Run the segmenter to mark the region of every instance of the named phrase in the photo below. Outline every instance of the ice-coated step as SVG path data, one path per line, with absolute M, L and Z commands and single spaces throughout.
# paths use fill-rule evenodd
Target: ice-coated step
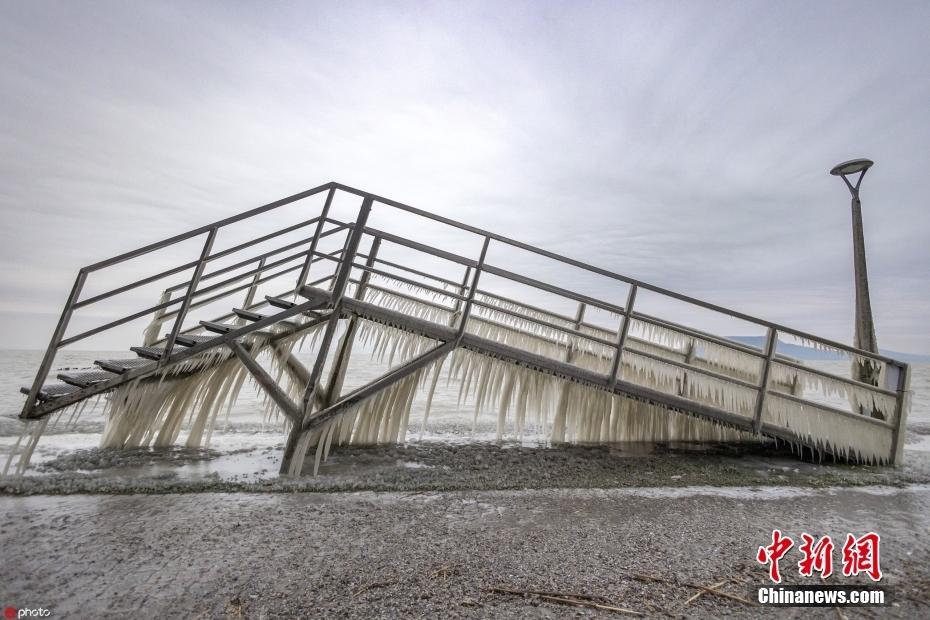
M 139 368 L 155 364 L 148 359 L 134 358 L 129 359 L 101 360 L 95 360 L 95 364 L 101 368 L 110 372 L 120 374 Z
M 58 374 L 57 378 L 67 383 L 80 388 L 88 387 L 94 384 L 104 382 L 110 380 L 119 376 L 120 374 L 100 369 L 84 369 L 82 370 L 75 370 L 65 371 Z
M 76 386 L 64 383 L 45 384 L 39 391 L 37 397 L 39 401 L 45 401 L 54 400 L 82 389 Z M 20 388 L 21 393 L 28 395 L 31 388 L 27 386 Z
M 228 324 L 215 322 L 211 321 L 201 321 L 200 323 L 203 327 L 209 331 L 219 334 L 225 334 L 234 329 L 238 326 Z

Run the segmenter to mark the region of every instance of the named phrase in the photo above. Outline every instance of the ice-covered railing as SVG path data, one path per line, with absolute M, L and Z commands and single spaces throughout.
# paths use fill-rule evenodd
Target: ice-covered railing
M 323 228 L 327 218 L 318 215 L 217 251 L 213 249 L 228 227 L 241 222 L 253 221 L 263 215 L 290 204 L 329 191 L 330 202 L 333 183 L 323 185 L 187 232 L 87 266 L 80 269 L 25 402 L 21 418 L 37 418 L 78 401 L 93 392 L 99 392 L 137 378 L 149 370 L 128 372 L 119 378 L 51 401 L 39 402 L 38 397 L 60 350 L 146 317 L 154 317 L 145 334 L 145 346 L 161 345 L 165 350 L 158 367 L 166 368 L 203 352 L 208 347 L 196 346 L 181 350 L 174 345 L 179 335 L 199 331 L 200 325 L 184 327 L 191 311 L 244 293 L 246 309 L 266 305 L 265 299 L 254 301 L 255 292 L 260 285 L 288 278 L 287 293 L 293 293 L 295 280 L 304 283 L 311 264 L 323 260 L 312 256 L 321 239 L 348 230 L 348 225 L 338 222 L 328 229 Z M 89 278 L 98 277 L 105 281 L 107 272 L 136 259 L 145 259 L 157 252 L 182 247 L 185 241 L 204 239 L 199 258 L 138 278 L 133 281 L 93 295 L 81 297 Z M 167 285 L 158 303 L 120 316 L 100 325 L 71 335 L 67 331 L 76 310 L 105 307 L 108 301 L 145 286 L 161 283 L 185 272 L 191 274 L 184 281 Z M 316 226 L 311 237 L 273 247 L 257 254 L 250 254 L 250 249 L 260 244 L 272 244 L 279 238 Z M 158 336 L 162 324 L 170 324 L 170 332 L 164 337 Z M 222 260 L 234 262 L 209 272 L 209 268 Z M 256 324 L 242 330 L 243 334 L 266 325 Z
M 23 417 L 39 417 L 66 402 L 36 403 L 36 397 L 60 348 L 144 316 L 154 317 L 145 342 L 165 346 L 161 366 L 167 367 L 206 350 L 207 344 L 176 352 L 173 345 L 179 334 L 200 329 L 189 324 L 189 311 L 244 292 L 246 308 L 264 305 L 253 297 L 258 284 L 273 280 L 287 282 L 285 293 L 329 283 L 329 308 L 350 308 L 350 289 L 359 300 L 393 314 L 371 315 L 371 308 L 352 305 L 353 311 L 379 329 L 376 324 L 396 322 L 396 315 L 414 317 L 447 330 L 418 327 L 459 349 L 451 366 L 465 386 L 481 381 L 479 406 L 498 408 L 503 418 L 513 409 L 526 411 L 528 395 L 519 391 L 534 383 L 537 406 L 544 406 L 544 393 L 557 400 L 551 424 L 553 439 L 607 440 L 637 436 L 624 426 L 648 418 L 653 428 L 678 414 L 660 415 L 653 408 L 685 413 L 747 433 L 763 435 L 863 460 L 899 463 L 907 408 L 908 366 L 900 362 L 709 303 L 345 185 L 331 183 L 82 269 L 79 273 L 23 411 Z M 521 273 L 518 266 L 491 264 L 487 259 L 491 244 L 513 248 L 549 262 L 585 271 L 627 285 L 624 299 L 592 297 Z M 636 309 L 637 293 L 644 291 L 761 327 L 766 334 L 764 347 L 756 348 L 643 312 Z M 205 238 L 200 258 L 82 300 L 81 289 L 88 275 L 201 235 Z M 159 303 L 96 328 L 65 337 L 72 311 L 192 269 L 191 278 L 167 286 Z M 479 256 L 470 257 L 367 225 L 372 208 L 394 210 L 476 236 L 482 244 Z M 317 216 L 216 253 L 211 249 L 218 234 L 225 227 L 325 191 L 326 202 Z M 845 355 L 849 362 L 873 368 L 874 385 L 814 368 L 775 353 L 779 337 Z M 578 304 L 573 317 L 480 287 L 483 273 Z M 509 374 L 495 364 L 469 363 L 469 354 L 488 353 L 482 342 L 494 342 L 511 347 L 507 361 L 579 387 L 553 386 L 537 378 Z M 402 247 L 410 256 L 428 256 L 465 272 L 455 280 L 423 266 L 417 258 L 402 262 L 379 257 L 382 246 Z M 353 222 L 341 222 L 328 216 L 335 194 L 359 196 L 363 203 Z M 365 405 L 323 411 L 334 421 L 350 411 L 360 425 L 359 410 L 371 412 L 374 395 L 388 383 L 376 383 L 367 391 L 349 395 Z M 313 236 L 241 258 L 249 247 L 312 225 Z M 327 355 L 341 313 L 333 312 L 319 352 L 320 361 Z M 318 247 L 324 237 L 345 232 L 344 247 L 327 253 Z M 585 321 L 585 311 L 604 311 L 616 321 L 612 327 Z M 308 282 L 312 264 L 331 263 L 335 272 Z M 212 261 L 236 254 L 234 264 L 208 271 Z M 648 404 L 650 411 L 629 409 L 627 401 Z M 382 436 L 393 437 L 407 425 L 398 423 Z M 259 322 L 217 343 L 265 326 Z M 571 421 L 606 406 L 608 413 Z M 157 338 L 162 323 L 172 327 L 164 339 Z M 339 436 L 355 437 L 342 423 Z M 428 361 L 433 364 L 449 352 L 447 348 Z M 369 251 L 360 250 L 364 238 L 372 243 Z M 412 382 L 404 380 L 405 399 Z M 358 437 L 371 437 L 368 427 Z
M 702 405 L 710 404 L 721 413 L 716 420 L 740 429 L 779 438 L 815 449 L 866 461 L 899 462 L 903 439 L 901 430 L 906 416 L 908 366 L 892 359 L 693 298 L 365 192 L 339 186 L 377 205 L 390 207 L 478 235 L 483 241 L 481 255 L 471 258 L 365 225 L 364 233 L 380 243 L 394 244 L 462 266 L 466 271 L 460 282 L 394 262 L 380 261 L 375 252 L 353 258 L 353 270 L 371 275 L 363 299 L 382 307 L 437 323 L 456 325 L 457 329 L 606 376 L 606 390 L 614 391 L 621 381 L 644 386 Z M 595 298 L 542 281 L 485 261 L 491 243 L 510 246 L 550 260 L 628 284 L 625 303 Z M 759 349 L 635 310 L 638 291 L 647 291 L 757 325 L 766 331 L 765 345 Z M 875 385 L 811 367 L 775 352 L 779 337 L 845 356 L 851 364 L 868 364 L 874 369 Z M 567 316 L 480 289 L 480 274 L 489 274 L 578 303 L 577 316 Z M 583 322 L 585 308 L 595 308 L 611 313 L 619 320 L 615 330 Z

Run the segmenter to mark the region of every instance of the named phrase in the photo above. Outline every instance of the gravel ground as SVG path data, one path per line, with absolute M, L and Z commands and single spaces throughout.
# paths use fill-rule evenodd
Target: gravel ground
M 608 616 L 616 614 L 494 592 L 492 587 L 584 594 L 654 617 L 842 617 L 836 609 L 767 609 L 708 594 L 685 606 L 696 590 L 673 582 L 712 584 L 727 580 L 723 590 L 749 599 L 766 574 L 753 558 L 776 526 L 797 539 L 802 531 L 839 538 L 873 529 L 882 534 L 881 563 L 896 606 L 842 611 L 844 617 L 927 617 L 930 612 L 930 486 L 817 489 L 796 487 L 740 488 L 565 489 L 502 491 L 119 495 L 0 497 L 0 605 L 45 606 L 57 617 L 405 617 L 532 618 Z M 796 567 L 786 559 L 781 565 L 788 581 L 797 581 Z M 674 583 L 642 581 L 642 574 L 658 577 Z M 849 579 L 834 575 L 828 583 L 849 584 Z
M 577 446 L 537 447 L 491 443 L 456 444 L 427 442 L 399 446 L 341 447 L 333 451 L 317 476 L 312 476 L 313 458 L 307 458 L 306 474 L 294 480 L 277 476 L 282 447 L 270 445 L 259 449 L 238 451 L 220 456 L 218 452 L 178 448 L 123 450 L 77 450 L 42 463 L 39 474 L 0 479 L 0 494 L 141 493 L 203 492 L 360 491 L 430 491 L 565 488 L 614 488 L 680 486 L 806 486 L 813 487 L 930 484 L 930 452 L 908 451 L 903 468 L 876 467 L 803 461 L 785 451 L 761 446 L 697 446 L 693 445 Z M 239 464 L 244 473 L 223 472 L 224 464 Z

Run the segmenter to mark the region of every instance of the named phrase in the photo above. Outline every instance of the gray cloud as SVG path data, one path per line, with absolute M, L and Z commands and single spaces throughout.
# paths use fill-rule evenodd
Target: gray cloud
M 11 2 L 0 5 L 0 83 L 0 182 L 1 336 L 11 346 L 43 346 L 78 266 L 327 181 L 337 180 L 508 234 L 654 283 L 844 341 L 852 339 L 852 288 L 848 201 L 843 184 L 825 173 L 837 161 L 865 155 L 878 162 L 863 185 L 867 240 L 879 342 L 889 348 L 930 351 L 926 321 L 930 295 L 930 215 L 927 208 L 930 129 L 927 114 L 930 5 L 924 2 L 643 3 L 241 3 Z

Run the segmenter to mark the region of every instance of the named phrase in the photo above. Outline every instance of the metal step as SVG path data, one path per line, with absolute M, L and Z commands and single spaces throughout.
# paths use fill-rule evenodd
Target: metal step
M 56 377 L 67 383 L 82 388 L 87 387 L 96 383 L 100 383 L 118 377 L 118 373 L 111 372 L 106 370 L 96 369 L 85 369 L 81 370 L 72 370 L 59 373 Z
M 146 359 L 134 358 L 129 359 L 95 360 L 96 365 L 105 370 L 113 373 L 122 374 L 131 370 L 150 365 L 154 365 L 152 361 Z
M 209 331 L 219 334 L 225 334 L 234 329 L 238 326 L 223 323 L 219 323 L 210 321 L 201 321 L 200 323 L 203 327 Z
M 267 296 L 265 298 L 269 305 L 283 309 L 289 309 L 298 304 L 297 303 L 279 297 Z M 323 314 L 321 312 L 313 310 L 307 310 L 304 314 L 318 319 Z
M 275 316 L 272 314 L 267 314 L 269 315 L 262 314 L 252 311 L 239 308 L 234 308 L 233 311 L 237 316 L 246 320 L 254 322 Z M 299 325 L 291 320 L 283 319 L 278 324 L 293 328 Z
M 289 309 L 298 304 L 295 303 L 295 302 L 283 299 L 284 298 L 269 296 L 264 297 L 268 303 L 273 306 L 283 309 Z
M 254 322 L 264 319 L 267 316 L 256 312 L 239 308 L 234 308 L 233 311 L 238 317 Z
M 45 384 L 39 391 L 37 397 L 39 401 L 47 401 L 57 399 L 82 389 L 76 386 L 63 383 Z M 19 391 L 27 396 L 30 392 L 30 387 L 21 387 Z
M 190 347 L 218 338 L 214 335 L 193 335 L 179 334 L 176 339 L 177 344 L 187 347 Z
M 165 350 L 164 347 L 151 347 L 139 346 L 137 347 L 131 347 L 130 351 L 136 353 L 139 357 L 151 360 L 161 360 Z

